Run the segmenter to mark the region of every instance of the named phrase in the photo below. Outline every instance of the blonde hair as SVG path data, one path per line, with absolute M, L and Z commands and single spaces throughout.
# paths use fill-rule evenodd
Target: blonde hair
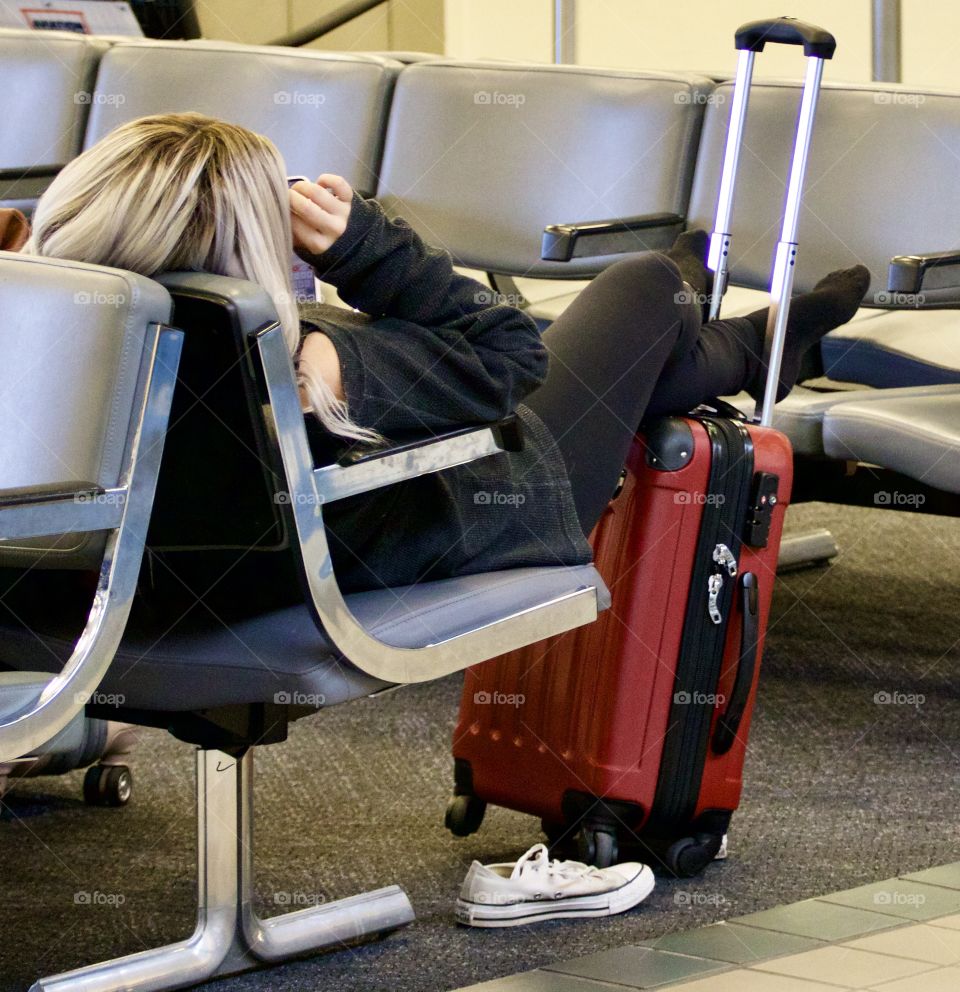
M 196 270 L 245 279 L 259 284 L 273 300 L 291 355 L 298 351 L 300 324 L 290 275 L 292 237 L 284 159 L 269 139 L 242 127 L 193 112 L 144 117 L 120 126 L 65 166 L 40 198 L 33 219 L 33 232 L 23 252 L 122 268 L 151 277 L 163 271 Z M 345 402 L 337 399 L 320 374 L 301 359 L 296 373 L 317 418 L 330 432 L 353 440 L 377 441 L 379 434 L 351 422 Z

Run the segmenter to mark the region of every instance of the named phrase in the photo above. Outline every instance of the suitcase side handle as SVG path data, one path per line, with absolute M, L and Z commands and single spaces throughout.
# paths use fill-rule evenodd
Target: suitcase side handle
M 750 571 L 742 575 L 739 585 L 742 593 L 742 616 L 741 639 L 738 667 L 729 701 L 725 710 L 717 722 L 712 744 L 714 753 L 721 755 L 729 751 L 737 735 L 748 701 L 758 661 L 759 621 L 759 590 L 757 576 Z
M 790 17 L 782 17 L 754 21 L 743 25 L 735 32 L 735 47 L 739 50 L 762 52 L 766 43 L 793 45 L 802 45 L 805 57 L 814 57 L 822 59 L 832 59 L 836 48 L 836 40 L 832 34 L 819 26 Z

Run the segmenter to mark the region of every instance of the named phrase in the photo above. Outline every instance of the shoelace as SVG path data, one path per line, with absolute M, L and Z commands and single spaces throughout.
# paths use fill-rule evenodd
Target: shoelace
M 599 869 L 579 862 L 551 860 L 546 845 L 541 843 L 533 846 L 518 860 L 511 874 L 511 879 L 516 879 L 526 872 L 544 873 L 551 877 L 558 877 L 566 879 L 577 877 L 603 877 Z

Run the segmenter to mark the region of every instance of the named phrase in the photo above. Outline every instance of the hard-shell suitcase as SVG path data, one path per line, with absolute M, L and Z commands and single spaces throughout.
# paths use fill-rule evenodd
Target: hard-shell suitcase
M 788 440 L 769 426 L 777 386 L 793 278 L 800 197 L 824 61 L 833 55 L 835 40 L 822 29 L 787 18 L 745 24 L 735 35 L 740 55 L 709 266 L 716 272 L 710 317 L 717 316 L 727 277 L 734 184 L 755 54 L 770 42 L 803 45 L 808 62 L 781 236 L 774 263 L 767 341 L 768 383 L 756 424 L 743 421 L 723 404 L 702 415 L 663 418 L 644 426 L 631 451 L 620 487 L 591 536 L 596 564 L 612 593 L 611 606 L 596 622 L 468 670 L 454 739 L 455 793 L 447 812 L 447 827 L 461 836 L 478 829 L 488 802 L 539 816 L 553 846 L 577 835 L 582 859 L 602 867 L 618 861 L 620 846 L 641 847 L 639 856 L 683 876 L 695 875 L 716 856 L 741 795 L 743 767 L 785 512 L 792 482 L 792 454 Z

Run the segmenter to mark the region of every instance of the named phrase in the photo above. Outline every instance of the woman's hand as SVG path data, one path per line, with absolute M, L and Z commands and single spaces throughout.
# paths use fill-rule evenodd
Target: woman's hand
M 353 198 L 353 189 L 343 177 L 324 173 L 313 183 L 301 181 L 289 189 L 294 249 L 301 249 L 310 254 L 320 254 L 328 250 L 346 229 Z

